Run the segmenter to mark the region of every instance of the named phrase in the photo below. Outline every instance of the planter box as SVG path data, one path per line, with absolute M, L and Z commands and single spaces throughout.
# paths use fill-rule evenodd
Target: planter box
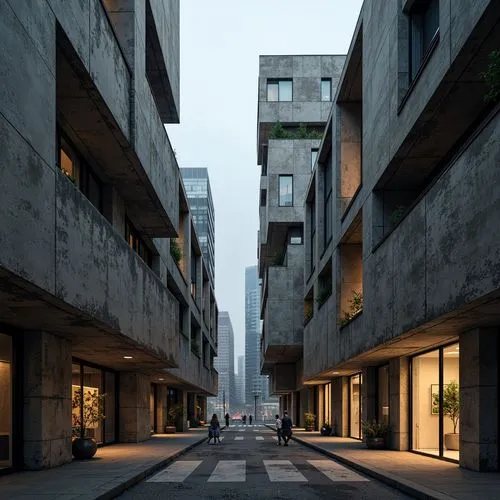
M 164 429 L 164 433 L 167 434 L 176 433 L 176 427 L 174 426 L 167 425 Z
M 365 438 L 365 442 L 368 449 L 385 449 L 386 445 L 385 438 Z

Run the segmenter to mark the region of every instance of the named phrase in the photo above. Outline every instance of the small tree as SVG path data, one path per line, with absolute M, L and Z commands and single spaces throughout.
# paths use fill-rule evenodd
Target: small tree
M 104 411 L 104 401 L 106 394 L 99 394 L 98 389 L 85 389 L 82 397 L 82 392 L 81 388 L 77 388 L 74 392 L 72 400 L 72 435 L 76 438 L 89 438 L 88 430 L 97 428 L 101 421 L 105 418 Z
M 459 388 L 458 384 L 455 380 L 451 380 L 443 389 L 443 415 L 448 415 L 452 422 L 453 426 L 453 433 L 456 434 L 456 430 L 459 418 L 460 405 L 459 404 Z M 439 408 L 439 394 L 433 394 L 434 404 Z
M 175 239 L 171 239 L 170 242 L 170 253 L 178 265 L 182 259 L 183 255 L 182 250 L 179 245 L 177 241 Z
M 289 132 L 285 129 L 281 123 L 281 122 L 277 121 L 277 122 L 273 124 L 270 130 L 269 135 L 269 139 L 290 139 L 291 137 Z
M 178 418 L 180 416 L 183 414 L 183 405 L 179 403 L 175 404 L 173 404 L 168 410 L 167 412 L 168 422 L 169 425 L 175 426 Z

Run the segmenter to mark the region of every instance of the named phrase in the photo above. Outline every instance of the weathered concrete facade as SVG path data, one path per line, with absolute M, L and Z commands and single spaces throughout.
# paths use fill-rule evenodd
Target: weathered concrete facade
M 333 380 L 332 413 L 337 434 L 356 436 L 362 420 L 377 418 L 390 424 L 389 446 L 394 449 L 408 449 L 458 461 L 465 469 L 499 470 L 498 409 L 498 367 L 500 353 L 495 339 L 499 324 L 500 261 L 499 196 L 500 177 L 498 172 L 500 123 L 497 104 L 484 100 L 488 90 L 480 74 L 488 68 L 488 56 L 499 44 L 500 5 L 492 1 L 462 3 L 445 0 L 418 3 L 433 15 L 433 36 L 416 68 L 409 48 L 412 19 L 424 14 L 414 2 L 366 0 L 363 5 L 307 194 L 305 225 L 305 303 L 323 294 L 325 271 L 330 277 L 330 296 L 322 302 L 312 301 L 313 315 L 304 329 L 304 379 L 319 385 Z M 449 386 L 458 384 L 460 404 L 456 433 L 445 409 Z M 332 191 L 335 202 L 326 211 L 325 180 L 329 174 L 333 179 Z M 359 373 L 362 379 L 359 402 L 352 399 L 359 389 L 348 386 Z M 447 444 L 447 434 L 459 434 L 460 448 Z M 493 402 L 487 410 L 482 403 L 487 393 Z M 417 410 L 429 404 L 426 416 Z M 326 231 L 332 231 L 332 239 L 323 238 Z M 311 213 L 319 214 L 311 225 Z
M 261 373 L 270 375 L 270 392 L 282 396 L 281 407 L 290 411 L 293 419 L 298 423 L 302 421 L 304 410 L 308 408 L 307 389 L 302 398 L 296 396 L 303 389 L 301 368 L 304 320 L 302 291 L 304 283 L 303 240 L 304 203 L 315 154 L 319 146 L 321 134 L 331 106 L 331 97 L 341 73 L 345 56 L 260 56 L 258 124 L 258 158 L 262 168 L 260 194 L 259 273 L 262 282 L 261 305 L 261 318 L 263 322 L 261 345 Z M 283 131 L 276 130 L 281 126 Z
M 166 422 L 167 389 L 177 389 L 179 402 L 189 395 L 215 394 L 218 377 L 211 364 L 216 352 L 216 303 L 187 207 L 177 163 L 163 123 L 179 121 L 179 0 L 130 0 L 36 1 L 0 0 L 0 89 L 0 178 L 4 187 L 0 205 L 0 334 L 11 339 L 13 356 L 8 368 L 14 384 L 9 408 L 13 422 L 24 421 L 8 429 L 9 443 L 7 457 L 0 457 L 0 467 L 37 469 L 56 466 L 71 460 L 71 438 L 76 416 L 71 404 L 76 390 L 91 388 L 108 395 L 106 423 L 95 427 L 94 436 L 102 442 L 147 440 L 153 426 L 161 433 Z M 181 234 L 189 250 L 183 264 L 194 271 L 175 286 L 176 268 L 169 242 Z M 186 348 L 180 325 L 189 332 L 198 322 L 199 355 Z M 159 387 L 154 405 L 148 402 L 152 382 Z M 184 405 L 183 425 L 196 409 Z

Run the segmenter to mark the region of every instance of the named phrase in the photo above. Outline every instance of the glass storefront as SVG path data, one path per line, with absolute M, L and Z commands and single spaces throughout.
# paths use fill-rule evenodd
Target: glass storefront
M 329 383 L 324 385 L 324 421 L 330 423 L 328 424 L 332 425 L 331 406 L 331 383 Z
M 150 430 L 151 434 L 157 433 L 157 421 L 156 417 L 157 411 L 157 388 L 156 384 L 151 384 L 150 389 Z
M 85 436 L 94 438 L 99 445 L 115 441 L 116 427 L 116 377 L 115 373 L 79 362 L 75 360 L 72 365 L 72 422 L 73 438 L 80 437 L 82 431 L 80 425 L 83 419 L 85 431 Z M 93 419 L 97 406 L 101 406 L 105 419 Z
M 12 467 L 13 443 L 12 421 L 13 409 L 13 386 L 12 381 L 13 377 L 12 362 L 12 339 L 10 336 L 0 333 L 0 469 Z
M 389 385 L 389 367 L 390 366 L 386 365 L 379 368 L 378 371 L 378 420 L 388 425 L 389 425 L 390 394 Z
M 457 343 L 428 352 L 413 358 L 411 367 L 412 385 L 412 449 L 419 452 L 455 460 L 459 459 L 458 433 L 459 411 L 459 344 Z
M 349 431 L 350 437 L 360 439 L 362 438 L 361 426 L 362 404 L 362 393 L 361 389 L 362 381 L 362 374 L 359 373 L 349 378 L 349 396 L 350 400 L 349 411 Z

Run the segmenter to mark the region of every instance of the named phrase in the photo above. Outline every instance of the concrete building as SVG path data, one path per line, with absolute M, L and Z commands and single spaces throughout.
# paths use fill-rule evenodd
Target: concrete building
M 260 320 L 259 316 L 260 300 L 260 287 L 257 266 L 245 267 L 245 404 L 250 408 L 254 407 L 255 396 L 261 400 L 263 394 L 265 379 L 260 373 L 260 361 L 259 357 L 260 347 Z
M 245 359 L 244 355 L 237 356 L 237 373 L 235 377 L 236 393 L 236 403 L 238 407 L 243 408 L 245 404 Z
M 230 317 L 227 311 L 219 311 L 218 336 L 218 347 L 217 356 L 214 360 L 214 365 L 219 375 L 218 395 L 216 405 L 219 415 L 223 415 L 227 412 L 231 413 L 236 405 L 236 389 L 234 367 L 234 333 Z
M 179 121 L 179 0 L 151 1 L 90 0 L 77 2 L 0 0 L 0 177 L 3 190 L 0 199 L 0 446 L 0 469 L 38 469 L 54 467 L 71 461 L 72 433 L 78 430 L 83 409 L 76 395 L 81 394 L 104 399 L 105 418 L 88 431 L 101 444 L 147 440 L 153 432 L 163 430 L 169 405 L 182 404 L 177 424 L 184 429 L 190 416 L 202 413 L 206 394 L 216 394 L 217 374 L 213 367 L 217 338 L 217 308 L 213 289 L 188 208 L 179 170 L 163 124 Z M 171 239 L 176 239 L 176 260 L 172 255 Z
M 260 352 L 262 373 L 269 376 L 271 394 L 280 395 L 282 412 L 286 408 L 296 424 L 303 423 L 303 413 L 309 406 L 309 392 L 302 382 L 303 329 L 304 325 L 303 306 L 304 271 L 304 207 L 306 192 L 315 162 L 322 135 L 332 104 L 332 94 L 335 90 L 344 64 L 345 56 L 260 56 L 258 127 L 258 159 L 261 166 L 259 251 L 259 275 L 262 281 L 262 296 L 260 304 L 260 316 L 263 322 Z
M 500 46 L 500 3 L 496 1 L 459 2 L 436 0 L 424 1 L 364 1 L 306 195 L 303 378 L 311 387 L 318 422 L 329 419 L 337 435 L 362 438 L 361 421 L 375 419 L 389 423 L 388 447 L 395 450 L 408 450 L 458 462 L 461 467 L 478 471 L 499 471 L 500 303 L 500 122 L 499 105 L 484 98 L 490 90 L 481 75 L 488 69 L 489 54 Z
M 204 259 L 206 263 L 212 283 L 215 283 L 215 213 L 208 173 L 207 168 L 182 168 L 181 172 L 188 199 L 190 210 L 194 220 Z

